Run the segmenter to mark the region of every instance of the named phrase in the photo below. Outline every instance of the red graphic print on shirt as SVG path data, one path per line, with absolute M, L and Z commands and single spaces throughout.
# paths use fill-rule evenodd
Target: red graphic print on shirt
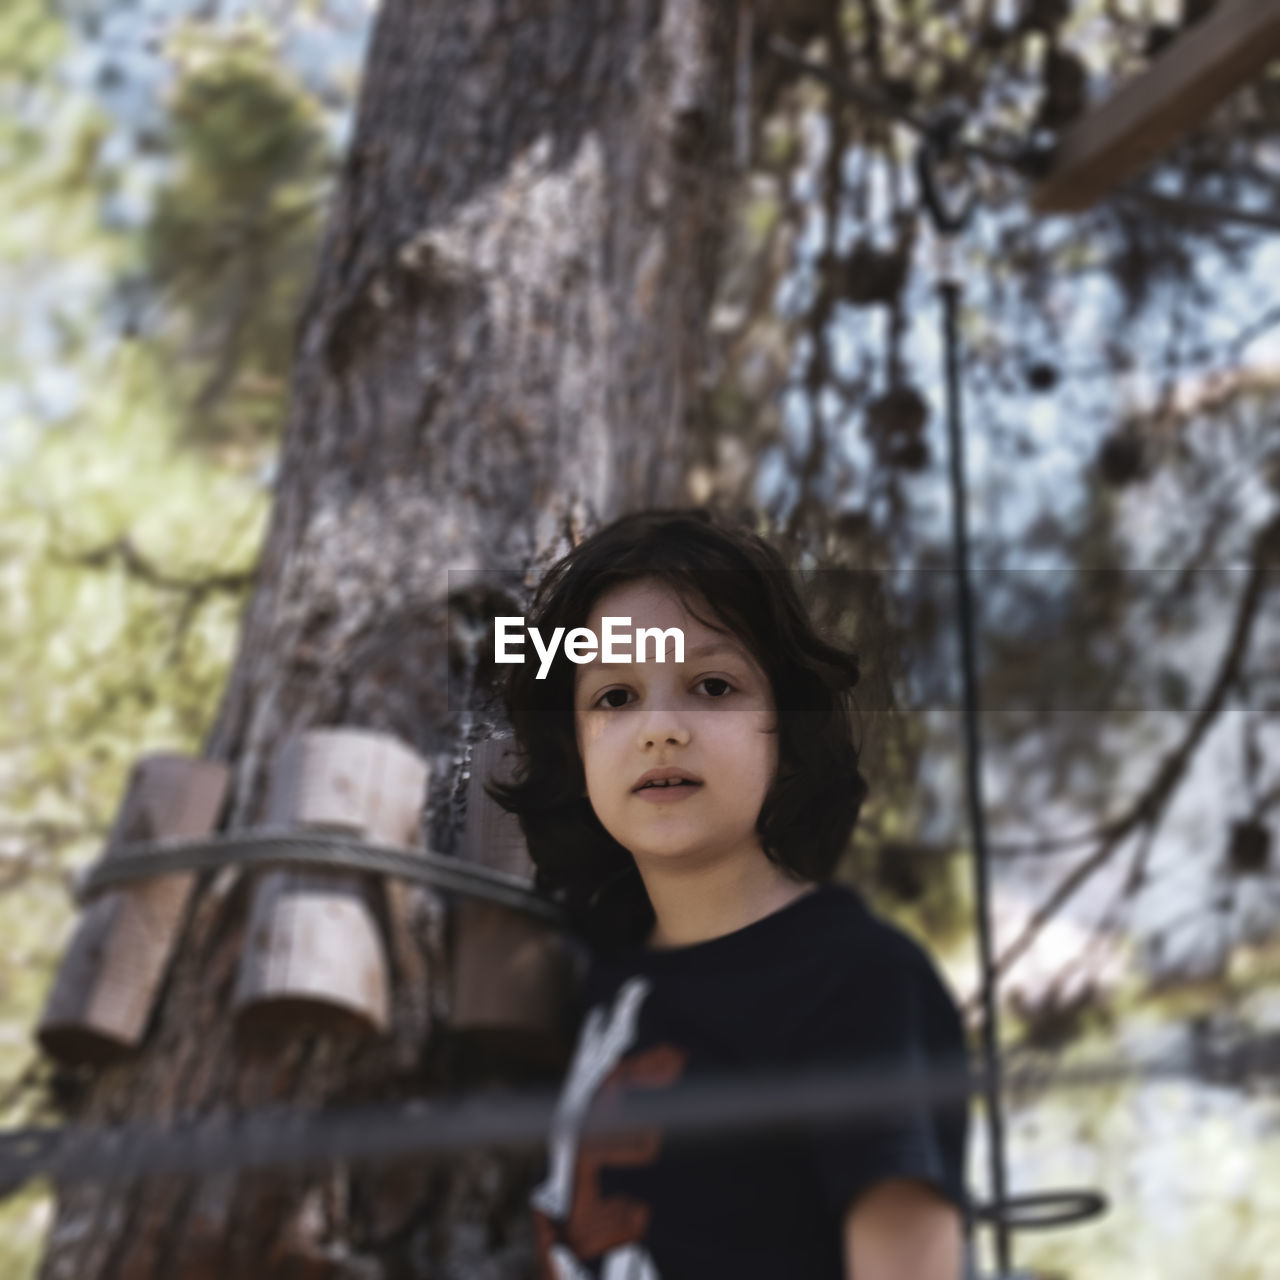
M 623 989 L 611 1010 L 593 1009 L 569 1075 L 553 1130 L 551 1173 L 532 1197 L 542 1280 L 589 1280 L 609 1277 L 614 1265 L 626 1265 L 627 1273 L 658 1280 L 657 1272 L 642 1245 L 652 1213 L 649 1205 L 625 1194 L 604 1195 L 599 1178 L 603 1169 L 647 1166 L 656 1160 L 661 1149 L 661 1134 L 656 1128 L 595 1136 L 581 1134 L 589 1114 L 604 1120 L 617 1111 L 630 1090 L 670 1088 L 685 1071 L 687 1052 L 666 1042 L 628 1056 L 622 1056 L 634 1039 L 635 1021 L 648 989 L 642 980 Z M 601 1270 L 587 1269 L 594 1262 Z

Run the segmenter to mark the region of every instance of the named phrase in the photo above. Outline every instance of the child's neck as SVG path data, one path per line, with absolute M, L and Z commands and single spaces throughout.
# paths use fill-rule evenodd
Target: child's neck
M 817 887 L 812 881 L 796 881 L 757 850 L 756 855 L 722 860 L 697 868 L 648 865 L 640 870 L 657 919 L 646 943 L 648 949 L 671 949 L 707 941 L 741 929 L 779 910 Z

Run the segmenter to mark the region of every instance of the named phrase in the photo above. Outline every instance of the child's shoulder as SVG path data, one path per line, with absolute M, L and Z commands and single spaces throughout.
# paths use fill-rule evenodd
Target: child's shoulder
M 922 990 L 951 999 L 949 988 L 936 963 L 924 945 L 900 927 L 868 907 L 854 890 L 832 885 L 836 899 L 849 899 L 841 907 L 853 928 L 849 930 L 848 945 L 832 947 L 833 957 L 848 979 L 859 986 L 872 985 L 884 991 L 905 994 Z
M 941 989 L 942 985 L 930 956 L 918 941 L 871 909 L 857 890 L 839 883 L 824 883 L 773 914 L 737 932 L 688 947 L 656 952 L 633 948 L 596 959 L 591 984 L 597 996 L 638 976 L 683 991 L 695 988 L 712 991 L 746 984 L 763 994 L 766 990 L 824 992 L 833 1000 L 870 990 L 878 999 L 927 987 Z
M 912 1042 L 957 1047 L 963 1038 L 962 1020 L 953 992 L 925 947 L 907 932 L 872 909 L 854 889 L 834 884 L 823 887 L 822 911 L 814 911 L 805 943 L 804 982 L 790 982 L 796 1020 L 797 1044 L 808 1045 L 806 1056 L 838 1053 L 844 1056 L 891 1056 Z
M 869 908 L 854 889 L 827 883 L 745 929 L 687 948 L 654 952 L 635 950 L 596 961 L 586 985 L 584 1009 L 603 1009 L 601 1017 L 634 1016 L 637 1035 L 711 1044 L 754 1061 L 769 1055 L 788 1062 L 892 1057 L 913 1044 L 958 1044 L 962 1033 L 956 1005 L 923 946 Z
M 934 972 L 934 966 L 926 949 L 905 931 L 874 910 L 857 890 L 844 884 L 833 882 L 821 885 L 810 895 L 812 907 L 806 914 L 796 912 L 791 922 L 795 926 L 788 941 L 793 945 L 792 953 L 829 967 L 833 972 L 860 978 L 872 972 L 882 977 L 891 972 L 918 975 L 921 971 Z

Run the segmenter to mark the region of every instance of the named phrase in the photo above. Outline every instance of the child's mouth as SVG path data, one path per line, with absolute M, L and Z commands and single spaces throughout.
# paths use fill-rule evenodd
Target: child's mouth
M 658 802 L 670 802 L 688 798 L 692 793 L 700 788 L 702 784 L 686 780 L 679 781 L 648 783 L 637 789 L 634 793 L 639 797 Z

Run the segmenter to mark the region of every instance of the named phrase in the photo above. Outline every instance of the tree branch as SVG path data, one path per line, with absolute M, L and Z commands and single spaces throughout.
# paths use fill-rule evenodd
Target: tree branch
M 130 576 L 158 589 L 202 597 L 214 593 L 240 593 L 256 581 L 257 570 L 211 574 L 205 577 L 181 577 L 169 574 L 157 567 L 137 550 L 127 534 L 91 550 L 72 552 L 54 549 L 50 557 L 59 563 L 90 568 L 102 568 L 118 560 Z
M 1173 792 L 1207 732 L 1224 707 L 1229 692 L 1239 678 L 1244 655 L 1267 583 L 1268 572 L 1274 573 L 1280 556 L 1280 514 L 1276 514 L 1255 534 L 1249 578 L 1241 597 L 1231 636 L 1217 674 L 1183 741 L 1160 765 L 1147 788 L 1126 813 L 1103 829 L 1104 839 L 1100 847 L 1083 860 L 1058 883 L 1011 944 L 1004 949 L 995 962 L 993 978 L 1001 977 L 1023 956 L 1058 910 L 1107 862 L 1124 839 L 1143 823 L 1154 831 Z

